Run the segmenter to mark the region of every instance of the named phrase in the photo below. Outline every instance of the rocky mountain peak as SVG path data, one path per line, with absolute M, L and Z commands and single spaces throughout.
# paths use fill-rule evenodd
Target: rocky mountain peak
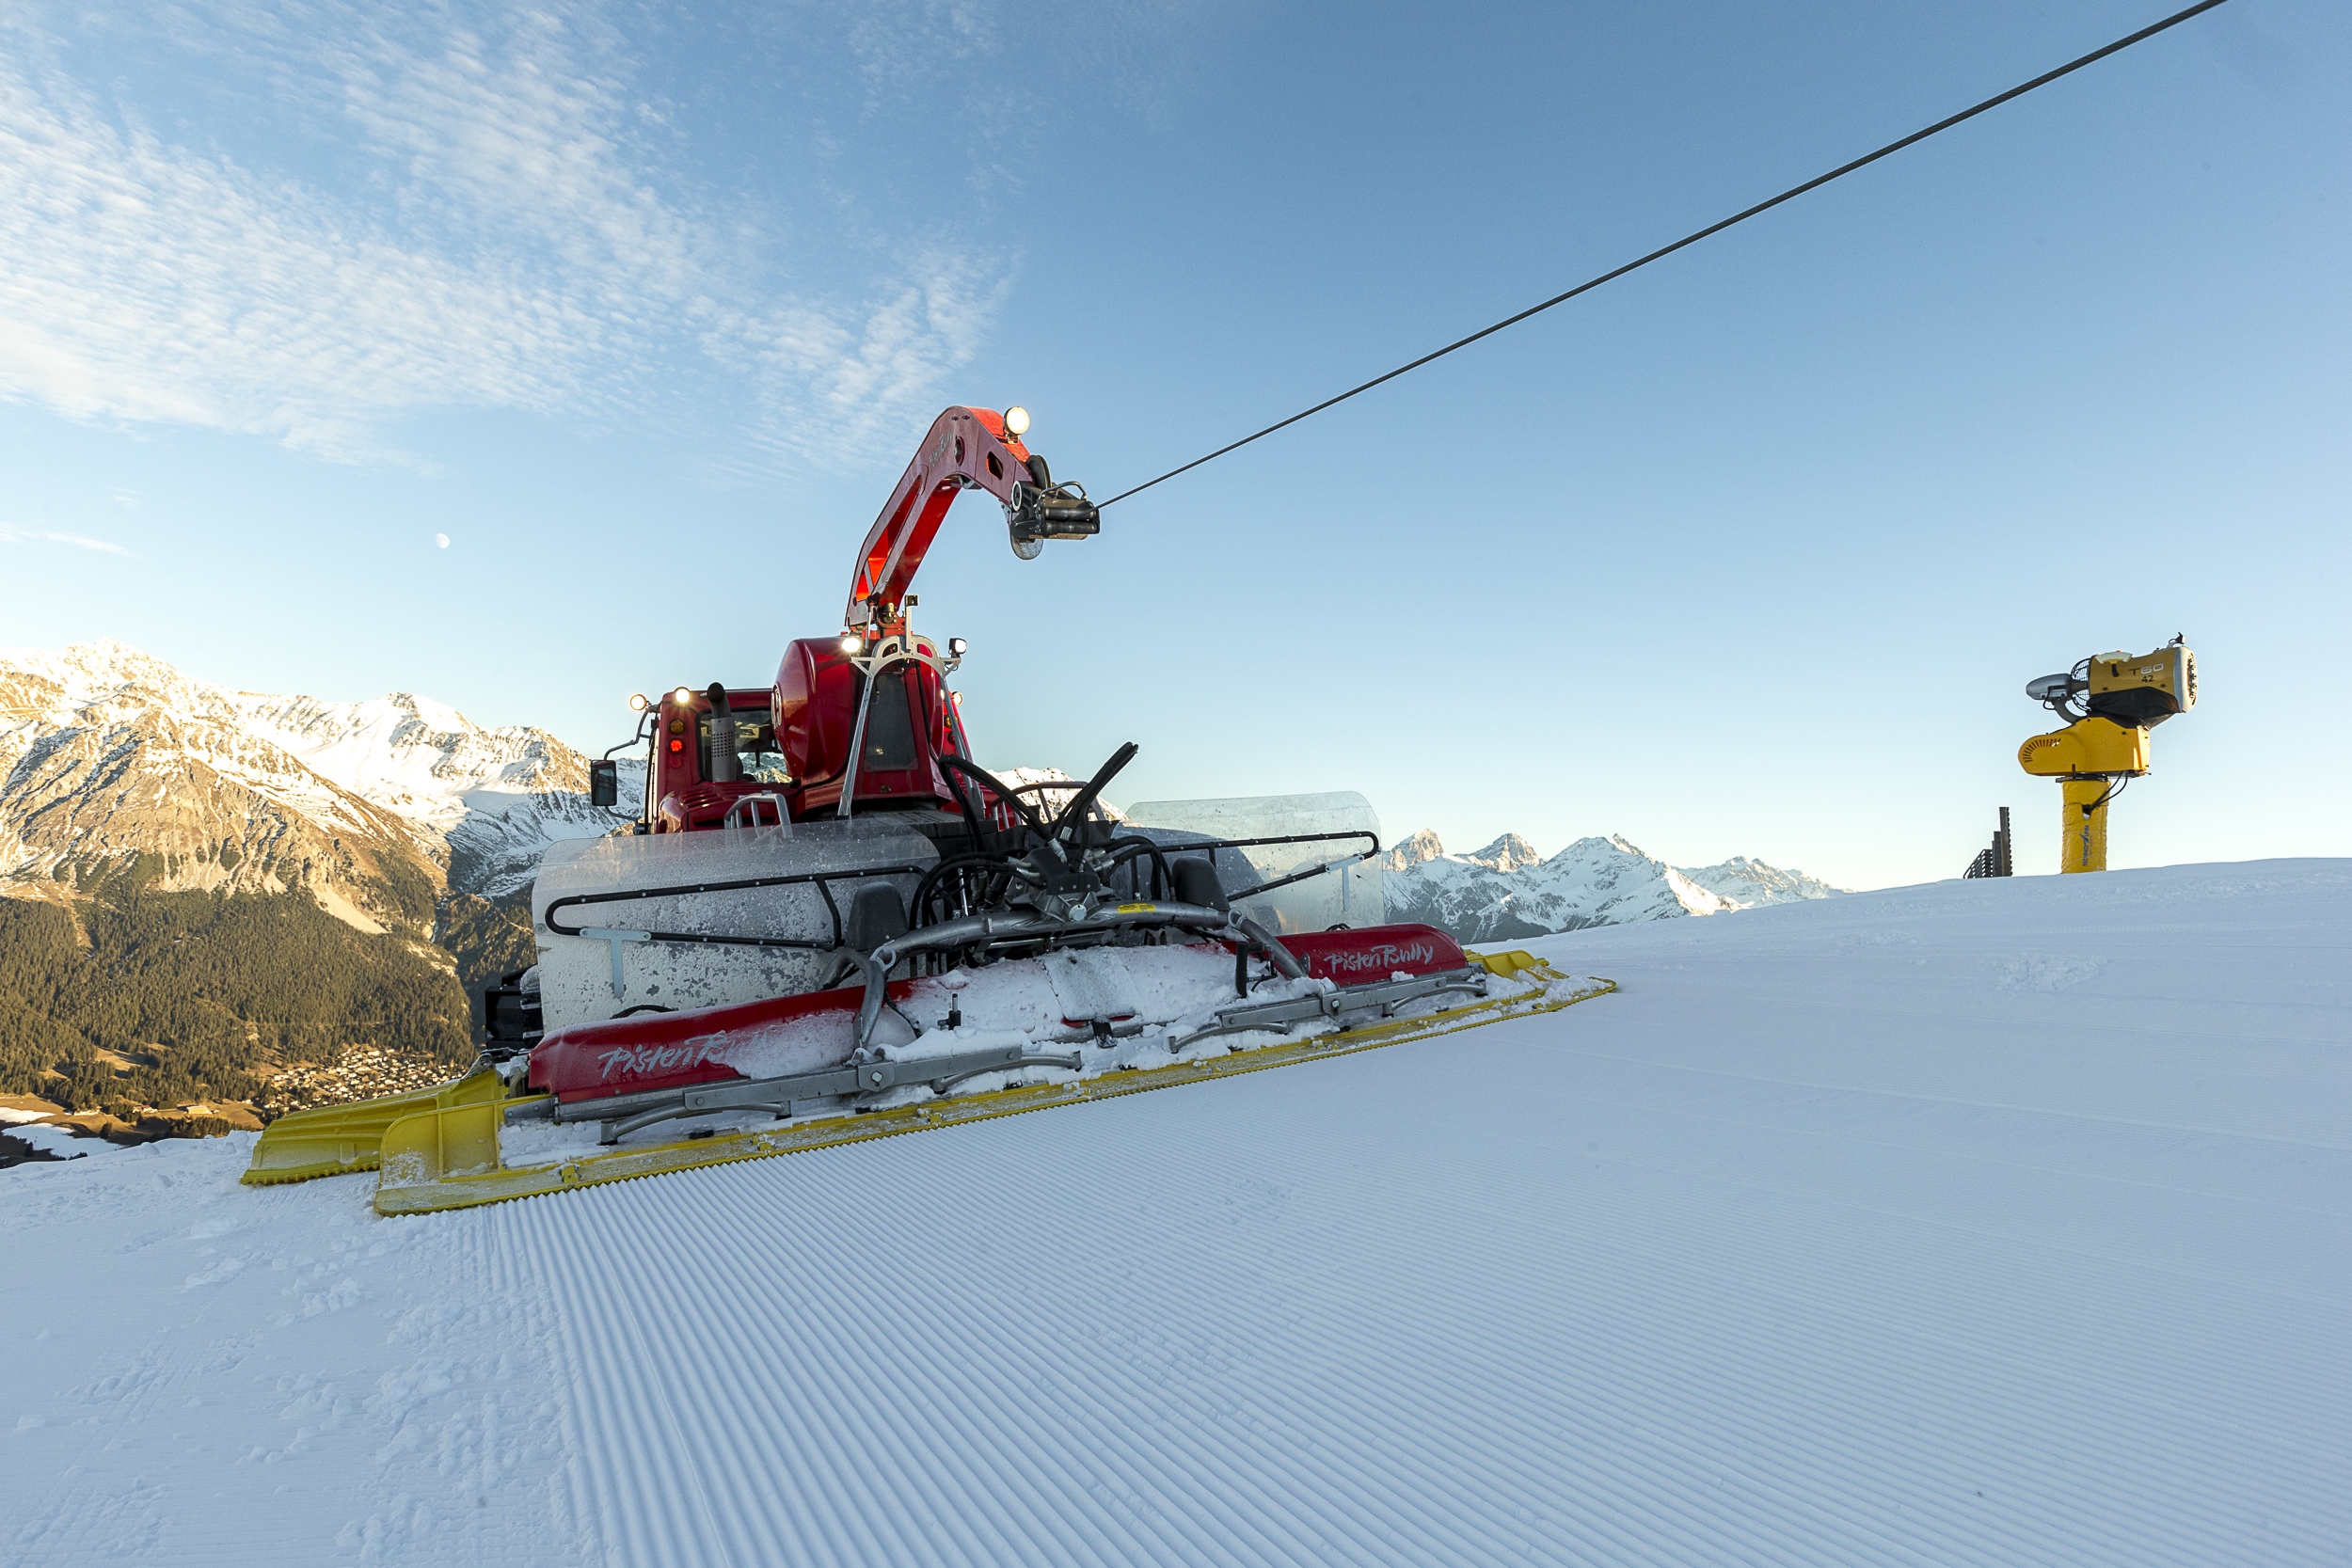
M 1834 896 L 1844 891 L 1794 868 L 1782 869 L 1740 855 L 1713 865 L 1682 870 L 1682 875 L 1734 905 L 1742 908 Z
M 354 704 L 230 689 L 186 676 L 167 663 L 111 639 L 52 651 L 0 651 L 0 894 L 52 896 L 125 874 L 158 891 L 302 892 L 359 930 L 430 927 L 441 890 L 501 895 L 527 882 L 548 841 L 607 832 L 618 818 L 585 802 L 586 759 L 550 734 L 524 727 L 483 729 L 448 705 L 406 692 Z
M 1438 837 L 1434 831 L 1424 829 L 1392 847 L 1380 860 L 1384 871 L 1404 871 L 1443 856 L 1445 852 Z
M 1619 856 L 1630 856 L 1645 860 L 1651 859 L 1645 852 L 1621 835 L 1610 834 L 1579 838 L 1549 858 L 1550 862 L 1565 863 L 1608 859 Z
M 1582 837 L 1545 859 L 1521 836 L 1507 833 L 1473 855 L 1446 855 L 1434 832 L 1426 830 L 1403 842 L 1382 861 L 1390 918 L 1424 921 L 1473 942 L 1522 939 L 1598 925 L 1727 912 L 1765 903 L 1834 895 L 1837 891 L 1823 882 L 1743 857 L 1691 872 L 1672 866 L 1618 834 Z
M 1462 857 L 1466 861 L 1505 874 L 1540 863 L 1543 858 L 1530 842 L 1516 833 L 1506 832 L 1480 850 Z

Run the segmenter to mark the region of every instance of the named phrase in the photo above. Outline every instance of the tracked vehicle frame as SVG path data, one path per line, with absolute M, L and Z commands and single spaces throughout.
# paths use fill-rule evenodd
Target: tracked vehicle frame
M 1089 779 L 1009 784 L 974 764 L 949 677 L 963 655 L 913 630 L 911 578 L 955 495 L 973 487 L 996 493 L 1017 554 L 1096 531 L 1081 488 L 1059 484 L 993 410 L 952 409 L 941 416 L 860 550 L 845 632 L 792 643 L 771 689 L 682 689 L 643 706 L 649 764 L 643 813 L 628 832 L 550 847 L 532 893 L 538 963 L 485 995 L 483 1059 L 465 1078 L 427 1092 L 292 1114 L 265 1130 L 244 1180 L 260 1185 L 373 1168 L 378 1212 L 417 1213 L 861 1141 L 1322 1060 L 1568 1006 L 1614 988 L 1565 974 L 1524 953 L 1472 954 L 1432 927 L 1384 923 L 1377 822 L 1359 796 L 1152 803 L 1112 814 L 1102 795 L 1138 750 L 1126 744 Z

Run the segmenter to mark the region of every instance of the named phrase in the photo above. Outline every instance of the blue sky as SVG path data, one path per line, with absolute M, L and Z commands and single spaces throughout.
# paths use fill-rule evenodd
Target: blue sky
M 855 546 L 931 417 L 946 404 L 1026 404 L 1056 471 L 1104 496 L 2157 17 L 2122 3 L 1487 8 L 943 4 L 741 7 L 0 4 L 0 646 L 119 637 L 220 683 L 346 699 L 417 689 L 490 723 L 538 722 L 596 752 L 627 735 L 626 692 L 680 682 L 764 683 L 787 641 L 835 627 Z M 1359 787 L 1396 836 L 1428 825 L 1459 849 L 1517 830 L 1545 849 L 1611 831 L 1683 864 L 1743 852 L 1861 886 L 1951 876 L 2012 804 L 2026 870 L 2055 863 L 2056 787 L 2017 772 L 2014 747 L 2042 725 L 2021 684 L 2094 652 L 2188 635 L 2204 666 L 2204 703 L 2156 735 L 2156 770 L 2117 811 L 2117 864 L 2352 850 L 2342 803 L 2349 748 L 2324 705 L 2341 655 L 2347 531 L 2352 12 L 2327 0 L 2238 0 L 2163 38 L 1108 513 L 1103 537 L 1019 563 L 982 500 L 960 504 L 919 584 L 925 626 L 972 640 L 961 685 L 984 761 L 1089 768 L 1125 738 L 1144 748 L 1114 799 Z

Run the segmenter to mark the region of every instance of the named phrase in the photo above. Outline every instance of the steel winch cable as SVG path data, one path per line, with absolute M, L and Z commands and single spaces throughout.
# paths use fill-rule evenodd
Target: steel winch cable
M 2223 4 L 2226 0 L 2203 0 L 2048 71 L 1590 279 L 1551 297 L 1103 501 L 1097 508 L 1109 506 L 1248 445 L 1743 222 L 2155 36 Z

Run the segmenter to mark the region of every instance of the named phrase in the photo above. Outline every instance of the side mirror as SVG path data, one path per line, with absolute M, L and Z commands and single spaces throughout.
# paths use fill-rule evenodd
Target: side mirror
M 618 798 L 617 762 L 610 760 L 592 760 L 588 763 L 591 805 L 601 808 L 611 808 L 616 805 Z

